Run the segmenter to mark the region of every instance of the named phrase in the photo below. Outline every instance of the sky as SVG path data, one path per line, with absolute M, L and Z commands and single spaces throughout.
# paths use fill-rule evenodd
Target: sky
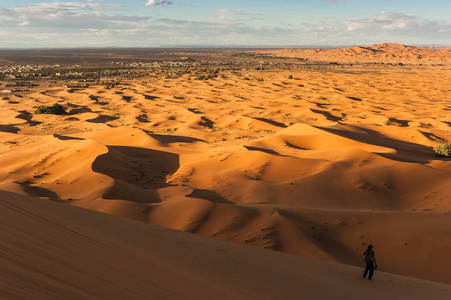
M 388 42 L 407 44 L 439 44 L 451 45 L 451 0 L 271 0 L 77 0 L 66 1 L 32 0 L 0 0 L 0 48 L 59 48 L 102 47 L 154 47 L 177 46 L 293 46 L 328 46 L 367 45 Z

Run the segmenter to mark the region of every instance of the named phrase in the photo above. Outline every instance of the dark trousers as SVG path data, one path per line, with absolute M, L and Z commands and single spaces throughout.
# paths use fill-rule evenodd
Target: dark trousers
M 365 279 L 368 272 L 369 270 L 369 275 L 368 279 L 371 279 L 373 275 L 374 271 L 374 263 L 375 262 L 371 261 L 367 263 L 366 266 L 363 276 Z

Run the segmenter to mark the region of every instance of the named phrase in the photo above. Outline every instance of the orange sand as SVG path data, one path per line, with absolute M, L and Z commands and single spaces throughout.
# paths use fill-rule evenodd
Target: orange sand
M 142 222 L 112 216 L 31 197 L 0 191 L 0 236 L 2 243 L 0 247 L 0 299 L 134 299 L 286 299 L 382 299 L 448 299 L 451 294 L 451 285 L 444 284 L 377 271 L 372 281 L 361 279 L 362 269 L 354 267 L 315 260 L 292 255 L 235 244 L 146 224 Z
M 316 60 L 334 60 L 342 62 L 345 61 L 365 61 L 388 62 L 393 63 L 394 61 L 416 63 L 447 63 L 451 62 L 451 48 L 444 48 L 434 49 L 403 45 L 392 43 L 379 44 L 366 46 L 355 46 L 350 48 L 338 49 L 309 49 L 305 50 L 299 49 L 288 49 L 273 51 L 264 51 L 264 53 L 269 53 L 276 56 L 293 57 L 297 57 Z
M 68 204 L 219 239 L 335 262 L 358 266 L 362 264 L 362 254 L 368 243 L 374 243 L 380 270 L 451 284 L 451 160 L 435 157 L 431 147 L 451 141 L 450 64 L 439 65 L 363 66 L 271 71 L 244 70 L 206 81 L 189 80 L 189 75 L 173 78 L 152 77 L 126 82 L 112 89 L 97 87 L 73 91 L 62 88 L 37 89 L 31 94 L 0 94 L 0 119 L 0 190 L 64 202 Z M 69 115 L 33 115 L 36 106 L 56 102 L 64 106 Z M 303 263 L 303 259 L 265 251 L 262 256 L 290 257 Z M 357 269 L 337 266 L 341 271 L 353 273 Z M 184 234 L 183 239 L 198 238 Z M 118 219 L 118 224 L 130 222 Z

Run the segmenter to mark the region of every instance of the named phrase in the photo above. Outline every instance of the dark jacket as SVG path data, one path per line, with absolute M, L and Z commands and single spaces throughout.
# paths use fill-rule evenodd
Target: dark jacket
M 364 253 L 365 260 L 367 263 L 371 261 L 374 262 L 375 265 L 376 262 L 374 250 L 370 249 L 367 249 Z M 367 258 L 368 256 L 369 260 L 367 262 Z M 368 253 L 369 255 L 366 254 Z

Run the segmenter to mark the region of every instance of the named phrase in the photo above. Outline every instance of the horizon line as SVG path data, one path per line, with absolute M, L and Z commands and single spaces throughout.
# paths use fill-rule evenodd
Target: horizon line
M 5 50 L 77 50 L 100 49 L 211 49 L 283 49 L 312 49 L 310 48 L 321 49 L 329 48 L 333 49 L 340 48 L 349 48 L 357 46 L 364 46 L 385 44 L 387 43 L 392 44 L 398 44 L 406 46 L 413 46 L 429 48 L 450 48 L 451 44 L 432 44 L 428 43 L 424 44 L 408 44 L 385 42 L 385 43 L 363 44 L 333 45 L 260 45 L 170 45 L 148 46 L 92 46 L 70 47 L 0 47 L 0 51 Z
M 169 45 L 147 46 L 91 46 L 69 47 L 0 47 L 0 51 L 7 50 L 83 50 L 106 49 L 330 49 L 359 47 L 386 44 L 397 44 L 407 46 L 414 46 L 428 48 L 451 48 L 451 44 L 433 44 L 429 43 L 421 44 L 405 44 L 393 42 L 383 42 L 385 43 L 361 44 L 333 45 L 255 45 Z

